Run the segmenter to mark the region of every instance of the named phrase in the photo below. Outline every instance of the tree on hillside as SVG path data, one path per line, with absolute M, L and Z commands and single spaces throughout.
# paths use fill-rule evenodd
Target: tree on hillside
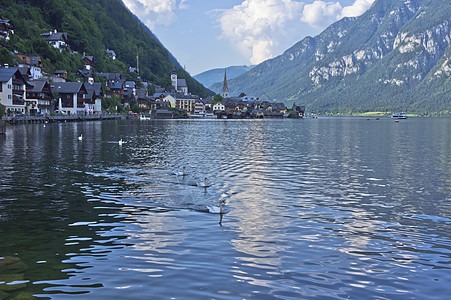
M 223 97 L 219 94 L 217 94 L 213 97 L 212 102 L 212 104 L 215 104 L 219 102 L 223 101 Z

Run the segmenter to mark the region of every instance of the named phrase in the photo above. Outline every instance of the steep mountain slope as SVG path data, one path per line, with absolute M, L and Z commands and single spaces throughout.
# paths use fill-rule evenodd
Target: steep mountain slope
M 419 113 L 425 115 L 449 115 L 451 111 L 451 51 L 450 47 L 451 13 L 451 1 L 421 0 L 376 0 L 368 11 L 358 18 L 345 18 L 333 24 L 318 36 L 305 38 L 281 55 L 271 60 L 266 61 L 241 76 L 229 81 L 229 90 L 233 95 L 241 92 L 257 95 L 263 95 L 287 102 L 294 101 L 299 104 L 305 104 L 310 111 L 321 113 L 346 113 L 372 111 L 396 111 L 400 110 Z
M 127 74 L 129 66 L 136 66 L 136 57 L 139 52 L 140 74 L 143 79 L 167 87 L 171 86 L 169 74 L 174 66 L 178 67 L 178 78 L 186 78 L 190 91 L 204 97 L 211 93 L 184 71 L 175 59 L 160 42 L 123 4 L 121 0 L 31 0 L 25 1 L 3 0 L 0 9 L 0 16 L 5 19 L 10 19 L 15 28 L 15 32 L 10 42 L 6 45 L 10 51 L 14 50 L 43 57 L 47 72 L 52 72 L 56 69 L 65 69 L 72 73 L 81 68 L 81 53 L 93 55 L 97 72 L 120 72 L 130 76 L 134 74 Z M 80 54 L 71 54 L 65 51 L 61 53 L 51 47 L 41 38 L 40 34 L 54 29 L 68 33 L 68 42 L 72 49 Z M 106 56 L 105 49 L 113 49 L 117 55 L 117 61 L 112 61 Z
M 194 76 L 195 79 L 206 87 L 211 87 L 215 83 L 219 83 L 220 87 L 220 90 L 216 90 L 217 93 L 221 92 L 224 78 L 224 73 L 226 69 L 227 75 L 227 79 L 232 79 L 252 69 L 254 65 L 249 66 L 245 65 L 240 66 L 232 66 L 225 68 L 218 68 L 206 71 L 198 74 Z

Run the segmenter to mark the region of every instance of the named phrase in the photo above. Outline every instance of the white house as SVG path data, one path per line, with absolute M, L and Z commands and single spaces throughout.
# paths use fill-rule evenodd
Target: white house
M 20 72 L 18 68 L 12 68 L 6 67 L 4 68 L 0 68 L 0 103 L 5 106 L 6 113 L 21 112 L 26 114 L 26 87 L 30 85 L 23 76 Z
M 223 103 L 219 102 L 217 102 L 217 103 L 213 105 L 213 111 L 224 111 L 225 109 L 225 105 Z
M 107 56 L 113 59 L 114 60 L 116 59 L 116 55 L 114 51 L 109 49 L 107 49 L 106 52 Z
M 63 113 L 70 114 L 85 114 L 86 103 L 87 99 L 86 100 L 87 91 L 83 83 L 77 82 L 52 82 L 51 85 L 51 89 L 53 94 L 59 94 L 58 103 L 58 110 Z
M 56 29 L 53 31 L 47 32 L 40 35 L 47 41 L 47 42 L 55 48 L 60 50 L 68 48 L 67 41 L 68 36 L 66 32 L 59 32 L 58 33 Z

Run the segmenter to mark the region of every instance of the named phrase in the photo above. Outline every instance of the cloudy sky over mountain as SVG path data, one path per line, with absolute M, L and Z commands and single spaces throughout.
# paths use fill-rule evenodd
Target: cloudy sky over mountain
M 332 23 L 344 17 L 358 16 L 365 12 L 375 0 L 123 0 L 127 7 L 145 23 L 188 71 L 193 75 L 209 69 L 231 66 L 231 65 L 256 64 L 278 55 L 306 36 L 315 36 Z

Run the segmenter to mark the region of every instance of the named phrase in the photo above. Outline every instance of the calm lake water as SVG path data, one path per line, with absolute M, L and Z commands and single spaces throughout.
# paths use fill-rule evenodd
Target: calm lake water
M 353 299 L 445 299 L 451 291 L 451 119 L 408 119 L 395 123 L 392 119 L 368 120 L 361 118 L 321 118 L 300 120 L 199 120 L 115 121 L 13 126 L 0 141 L 0 299 L 31 296 L 56 299 Z M 220 226 L 220 214 L 208 213 L 208 206 L 217 205 L 221 199 L 226 201 L 225 212 Z M 195 184 L 207 176 L 214 184 L 206 190 Z M 177 176 L 172 173 L 184 167 L 188 176 Z M 122 138 L 125 142 L 121 147 L 117 141 Z

